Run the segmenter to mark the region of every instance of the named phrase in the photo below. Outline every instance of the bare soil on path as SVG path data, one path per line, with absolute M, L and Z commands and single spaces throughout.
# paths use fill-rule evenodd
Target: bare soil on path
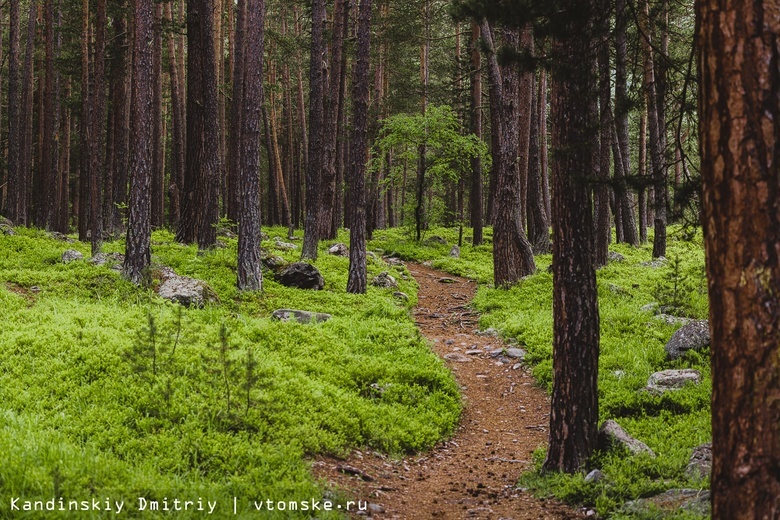
M 515 486 L 519 475 L 531 467 L 531 455 L 534 449 L 546 442 L 549 419 L 549 397 L 535 383 L 524 365 L 497 350 L 508 348 L 499 338 L 474 334 L 478 326 L 478 316 L 469 305 L 476 292 L 476 283 L 417 264 L 407 264 L 420 287 L 418 304 L 414 311 L 415 320 L 423 335 L 432 342 L 434 351 L 443 358 L 455 375 L 464 399 L 464 408 L 459 426 L 452 438 L 426 453 L 398 460 L 373 452 L 355 452 L 346 460 L 320 457 L 312 464 L 315 476 L 328 481 L 357 499 L 370 502 L 369 510 L 362 514 L 377 519 L 506 519 L 521 520 L 582 518 L 583 514 L 558 502 L 536 498 Z

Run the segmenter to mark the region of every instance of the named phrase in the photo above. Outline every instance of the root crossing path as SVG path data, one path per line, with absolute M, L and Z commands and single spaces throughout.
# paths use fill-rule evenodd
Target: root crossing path
M 545 393 L 535 386 L 531 376 L 517 359 L 496 351 L 508 348 L 499 338 L 474 334 L 478 326 L 478 315 L 468 306 L 476 292 L 476 283 L 416 264 L 408 264 L 409 270 L 420 286 L 419 302 L 414 312 L 415 320 L 423 335 L 431 341 L 435 352 L 444 359 L 456 377 L 464 398 L 464 408 L 459 426 L 453 438 L 440 444 L 431 451 L 398 461 L 373 452 L 354 452 L 348 460 L 321 458 L 314 462 L 313 468 L 316 475 L 349 492 L 354 498 L 369 502 L 368 510 L 361 514 L 377 519 L 564 519 L 583 518 L 576 511 L 559 503 L 536 498 L 516 487 L 518 476 L 531 465 L 531 452 L 546 441 L 549 421 L 549 400 Z

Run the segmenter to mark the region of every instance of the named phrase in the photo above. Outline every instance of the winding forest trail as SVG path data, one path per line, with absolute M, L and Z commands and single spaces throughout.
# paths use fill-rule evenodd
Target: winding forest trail
M 327 480 L 359 499 L 370 502 L 368 516 L 377 519 L 454 519 L 467 518 L 517 520 L 582 518 L 575 510 L 556 502 L 537 499 L 515 487 L 519 474 L 531 466 L 531 452 L 546 441 L 549 418 L 549 399 L 543 391 L 534 386 L 533 378 L 517 361 L 502 355 L 491 356 L 491 351 L 505 347 L 499 338 L 473 334 L 478 327 L 478 315 L 468 306 L 476 292 L 476 283 L 417 264 L 407 264 L 420 287 L 418 304 L 414 311 L 415 320 L 423 335 L 430 340 L 436 353 L 443 358 L 455 375 L 464 396 L 464 408 L 460 424 L 453 438 L 435 447 L 432 451 L 398 461 L 376 453 L 355 452 L 347 461 L 328 458 L 318 458 L 313 467 L 316 476 Z

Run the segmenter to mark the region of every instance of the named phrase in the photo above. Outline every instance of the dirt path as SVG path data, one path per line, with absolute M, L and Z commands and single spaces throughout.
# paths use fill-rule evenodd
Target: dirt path
M 476 292 L 476 283 L 416 264 L 408 264 L 409 270 L 420 286 L 418 305 L 415 310 L 415 319 L 423 334 L 432 342 L 435 352 L 446 360 L 462 389 L 465 405 L 460 425 L 452 439 L 437 446 L 431 452 L 399 461 L 392 460 L 380 454 L 356 452 L 346 461 L 322 458 L 313 463 L 315 474 L 352 493 L 354 497 L 371 502 L 369 516 L 376 519 L 559 519 L 582 518 L 581 514 L 558 503 L 537 499 L 515 488 L 518 475 L 531 465 L 531 452 L 547 440 L 549 400 L 544 392 L 533 386 L 533 379 L 515 359 L 491 352 L 506 346 L 498 338 L 473 334 L 478 327 L 478 316 L 467 306 Z

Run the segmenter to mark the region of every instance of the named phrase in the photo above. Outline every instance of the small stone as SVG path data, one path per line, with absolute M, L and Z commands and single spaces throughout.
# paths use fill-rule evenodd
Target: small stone
M 490 351 L 489 353 L 491 357 L 497 357 L 504 353 L 504 348 L 498 348 Z
M 403 261 L 398 258 L 392 256 L 390 257 L 385 258 L 385 261 L 388 265 L 393 266 L 404 266 L 404 265 Z
M 84 256 L 81 252 L 74 250 L 65 250 L 62 255 L 62 262 L 66 264 L 74 261 L 83 260 Z
M 653 457 L 657 455 L 644 443 L 632 437 L 616 422 L 612 420 L 606 420 L 599 430 L 599 444 L 602 449 L 606 449 L 615 445 L 622 446 L 634 455 L 645 453 Z
M 680 358 L 687 352 L 691 350 L 699 351 L 709 346 L 710 342 L 710 334 L 708 320 L 696 320 L 688 323 L 676 331 L 667 343 L 665 347 L 668 359 L 672 360 Z
M 393 293 L 394 297 L 402 300 L 408 302 L 410 298 L 407 294 L 403 292 L 398 291 Z
M 517 363 L 512 366 L 513 371 L 514 370 L 519 370 L 522 366 L 522 364 L 521 363 Z
M 75 240 L 64 234 L 57 232 L 51 232 L 49 235 L 54 239 L 68 243 L 73 243 L 76 241 Z
M 324 287 L 324 279 L 316 268 L 312 265 L 305 262 L 296 262 L 283 269 L 278 277 L 281 284 L 287 287 L 316 290 L 322 290 Z
M 449 339 L 445 341 L 445 344 L 448 345 L 452 345 L 456 342 L 454 340 L 450 339 Z
M 693 452 L 685 471 L 686 476 L 692 479 L 703 479 L 710 475 L 712 466 L 712 443 L 707 443 L 694 448 Z
M 30 292 L 37 293 L 41 292 L 41 288 L 38 286 L 32 286 L 29 288 Z
M 660 257 L 650 261 L 644 262 L 639 265 L 655 269 L 665 266 L 668 262 L 665 257 Z
M 381 514 L 385 512 L 385 508 L 382 506 L 378 504 L 370 503 L 368 506 L 368 511 L 375 514 Z
M 640 312 L 655 312 L 658 308 L 660 304 L 657 302 L 650 302 L 640 308 Z
M 605 478 L 605 474 L 599 469 L 595 469 L 588 473 L 584 480 L 587 483 L 596 483 L 601 481 Z
M 653 317 L 654 320 L 662 321 L 668 325 L 685 325 L 690 323 L 694 321 L 689 318 L 679 317 L 661 313 Z
M 428 260 L 429 261 L 424 261 L 422 265 L 427 267 L 431 267 L 432 265 L 432 261 Z
M 654 373 L 649 378 L 646 389 L 649 392 L 659 395 L 669 391 L 682 389 L 686 384 L 690 383 L 699 384 L 701 380 L 701 375 L 698 370 L 690 369 L 683 369 L 679 370 L 666 370 Z
M 520 348 L 512 347 L 505 350 L 505 355 L 511 358 L 518 359 L 522 359 L 527 355 L 526 351 Z
M 398 284 L 395 278 L 386 271 L 385 271 L 374 277 L 372 281 L 372 285 L 382 288 L 397 288 Z
M 614 294 L 623 295 L 627 295 L 630 293 L 621 287 L 613 284 L 609 284 L 608 289 Z
M 217 302 L 218 298 L 211 288 L 203 281 L 188 277 L 175 275 L 172 270 L 169 269 L 163 273 L 163 281 L 159 286 L 157 290 L 159 296 L 165 299 L 179 303 L 186 307 L 193 307 L 202 308 L 208 302 Z
M 453 245 L 450 251 L 449 256 L 455 258 L 460 258 L 460 247 L 456 245 Z
M 472 350 L 468 350 L 464 353 L 467 355 L 479 355 L 483 353 L 483 350 L 473 349 Z
M 475 333 L 479 336 L 495 337 L 498 337 L 499 335 L 498 331 L 494 328 L 489 328 L 482 331 L 479 331 Z
M 608 252 L 608 257 L 609 261 L 616 262 L 621 262 L 625 261 L 625 257 L 621 254 L 613 251 Z
M 12 226 L 7 224 L 3 222 L 4 223 L 0 223 L 0 231 L 4 234 L 8 236 L 12 236 L 16 235 L 16 233 Z M 8 222 L 11 222 L 6 219 L 4 219 Z
M 307 324 L 313 322 L 325 322 L 332 318 L 332 315 L 324 313 L 319 313 L 307 311 L 290 309 L 279 309 L 272 312 L 272 318 L 285 322 L 294 320 L 302 324 Z
M 434 235 L 425 240 L 425 242 L 435 244 L 447 245 L 447 240 L 440 236 Z
M 295 250 L 299 247 L 297 245 L 283 241 L 277 237 L 275 239 L 275 246 L 277 249 L 286 250 Z
M 98 253 L 87 260 L 92 264 L 98 266 L 102 266 L 110 263 L 112 264 L 110 268 L 114 270 L 121 270 L 122 265 L 124 262 L 124 255 L 117 253 Z
M 471 358 L 467 356 L 457 352 L 453 352 L 447 354 L 443 356 L 446 360 L 454 362 L 464 363 L 471 362 Z
M 343 257 L 349 257 L 349 249 L 344 243 L 338 243 L 333 245 L 328 249 L 328 253 L 331 255 Z

